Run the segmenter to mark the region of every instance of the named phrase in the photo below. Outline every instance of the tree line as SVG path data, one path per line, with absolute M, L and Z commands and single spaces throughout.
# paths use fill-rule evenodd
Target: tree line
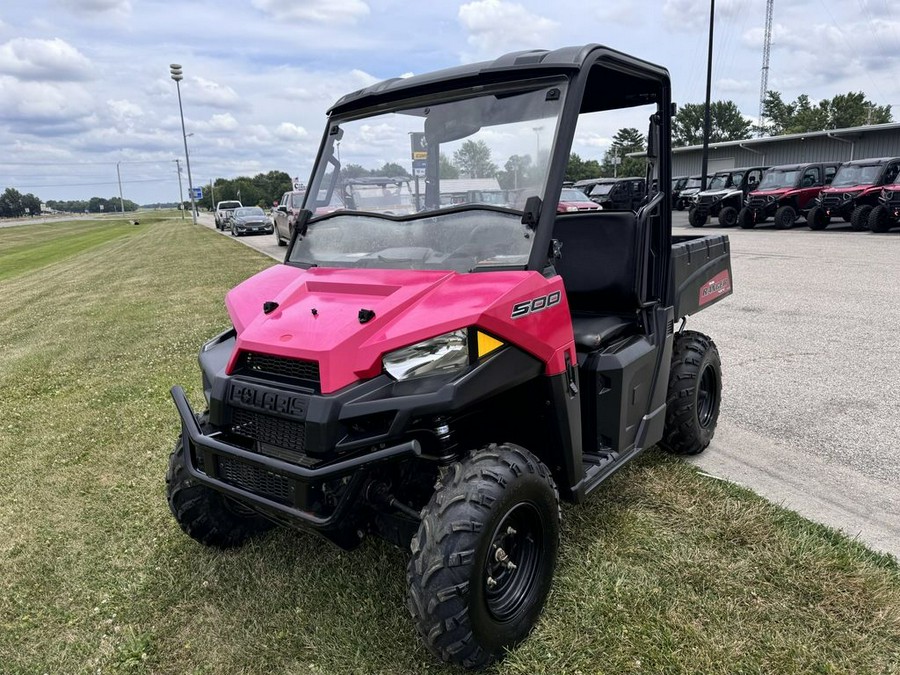
M 709 142 L 743 140 L 755 135 L 772 136 L 828 130 L 892 122 L 890 106 L 879 106 L 868 100 L 863 92 L 849 92 L 813 103 L 807 94 L 800 95 L 793 102 L 785 102 L 781 92 L 768 91 L 763 103 L 763 119 L 757 124 L 744 117 L 735 102 L 729 100 L 712 102 L 710 106 L 711 128 Z M 702 144 L 705 107 L 702 103 L 681 105 L 676 114 L 673 125 L 673 145 L 677 147 Z
M 211 190 L 209 184 L 194 186 L 203 188 L 203 197 L 195 203 L 201 209 L 214 210 L 218 201 L 237 200 L 246 206 L 260 206 L 266 208 L 272 207 L 273 203 L 279 201 L 283 193 L 293 189 L 293 183 L 290 176 L 286 172 L 274 170 L 266 173 L 260 173 L 252 177 L 242 176 L 230 179 L 218 178 L 213 181 Z M 186 202 L 188 210 L 190 206 L 189 198 Z
M 93 197 L 88 200 L 48 200 L 44 204 L 47 208 L 62 212 L 81 213 L 99 213 L 120 212 L 124 203 L 124 211 L 134 211 L 138 210 L 138 205 L 132 201 L 126 199 L 121 202 L 118 197 L 107 198 Z M 31 215 L 40 215 L 42 211 L 42 202 L 40 198 L 31 193 L 23 194 L 14 188 L 6 188 L 0 197 L 0 217 L 10 218 Z

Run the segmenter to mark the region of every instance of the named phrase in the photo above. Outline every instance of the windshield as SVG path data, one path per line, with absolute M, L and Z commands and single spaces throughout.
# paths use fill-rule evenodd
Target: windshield
M 533 237 L 526 236 L 520 223 L 528 196 L 544 197 L 549 158 L 566 92 L 566 81 L 556 79 L 525 83 L 490 93 L 458 93 L 453 100 L 420 107 L 404 107 L 358 119 L 332 120 L 307 195 L 306 208 L 313 212 L 306 237 L 297 242 L 289 257 L 289 261 L 321 265 L 470 270 L 477 265 L 526 265 Z M 469 216 L 441 214 L 444 209 L 463 207 L 479 210 L 477 229 Z M 502 238 L 504 246 L 494 251 Z
M 699 189 L 701 186 L 701 181 L 700 177 L 690 177 L 685 184 L 684 189 Z
M 616 183 L 597 183 L 592 189 L 589 196 L 603 196 L 608 195 L 611 191 L 615 184 Z
M 292 193 L 290 200 L 290 204 L 292 208 L 302 208 L 304 197 L 305 199 L 305 193 Z
M 799 174 L 799 170 L 783 170 L 771 169 L 766 172 L 756 190 L 770 190 L 794 187 L 797 181 Z
M 859 185 L 872 185 L 877 181 L 881 172 L 882 165 L 845 165 L 840 167 L 836 175 L 831 184 L 832 187 L 845 187 Z
M 237 208 L 234 213 L 234 216 L 238 218 L 243 217 L 252 217 L 254 216 L 265 217 L 265 213 L 262 208 L 258 207 L 245 207 L 241 208 Z
M 523 266 L 527 264 L 533 238 L 531 230 L 520 222 L 521 218 L 515 214 L 498 211 L 467 210 L 443 213 L 438 212 L 418 218 L 398 220 L 367 215 L 350 215 L 342 213 L 310 221 L 305 236 L 298 237 L 289 257 L 290 262 L 330 267 L 452 270 L 466 273 L 474 269 L 504 266 Z
M 710 179 L 707 190 L 711 190 L 722 189 L 727 187 L 728 182 L 729 174 L 716 174 Z
M 580 190 L 572 188 L 568 188 L 561 191 L 560 201 L 567 202 L 584 202 L 588 200 L 585 194 Z

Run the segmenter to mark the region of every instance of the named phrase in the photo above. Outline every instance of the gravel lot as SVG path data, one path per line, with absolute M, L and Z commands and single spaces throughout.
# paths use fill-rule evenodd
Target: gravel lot
M 724 368 L 724 397 L 719 429 L 710 449 L 693 461 L 706 472 L 743 485 L 814 520 L 836 527 L 878 549 L 900 556 L 900 418 L 896 411 L 900 400 L 900 302 L 895 294 L 900 286 L 900 231 L 881 235 L 852 231 L 842 223 L 814 233 L 802 224 L 791 231 L 777 231 L 769 223 L 750 231 L 712 227 L 696 230 L 688 225 L 686 212 L 674 212 L 675 231 L 681 233 L 728 233 L 731 238 L 735 294 L 715 307 L 688 320 L 688 327 L 710 334 L 719 346 Z M 280 260 L 286 249 L 277 247 L 273 235 L 243 237 L 238 240 Z M 211 215 L 203 214 L 200 221 L 213 228 Z

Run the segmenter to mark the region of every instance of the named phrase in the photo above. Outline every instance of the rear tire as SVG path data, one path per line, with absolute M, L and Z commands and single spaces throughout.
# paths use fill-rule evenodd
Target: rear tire
M 809 211 L 806 218 L 808 226 L 812 230 L 822 230 L 826 228 L 830 222 L 830 218 L 822 207 L 816 206 Z
M 797 213 L 793 206 L 785 205 L 786 206 L 779 207 L 774 216 L 774 222 L 777 229 L 791 229 L 793 226 L 797 218 Z
M 689 221 L 690 225 L 696 228 L 699 228 L 704 226 L 708 218 L 704 214 L 702 217 L 699 211 L 695 206 L 689 210 Z
M 238 547 L 254 537 L 264 533 L 275 527 L 274 523 L 239 506 L 220 493 L 194 481 L 187 472 L 184 460 L 184 441 L 180 436 L 174 450 L 170 455 L 165 478 L 169 508 L 182 530 L 189 536 L 203 545 L 222 549 Z M 202 429 L 207 429 L 206 415 L 202 415 L 199 421 Z
M 709 444 L 714 435 L 720 410 L 721 396 L 721 363 L 717 348 L 710 337 L 695 331 L 686 331 L 675 335 L 667 398 L 667 406 L 664 436 L 661 447 L 676 454 L 693 455 L 703 452 Z
M 738 212 L 737 221 L 739 226 L 743 229 L 754 229 L 755 224 L 752 211 L 748 208 L 744 207 Z
M 869 216 L 868 223 L 868 227 L 872 232 L 879 233 L 885 233 L 892 227 L 892 223 L 890 213 L 887 207 L 883 204 L 879 204 L 873 208 Z
M 732 206 L 725 206 L 720 211 L 718 217 L 719 224 L 723 227 L 734 227 L 738 221 L 738 210 Z
M 851 229 L 855 231 L 862 231 L 868 228 L 868 223 L 870 215 L 873 209 L 872 205 L 863 205 L 855 208 L 851 216 Z
M 530 452 L 513 444 L 491 445 L 450 466 L 422 513 L 421 525 L 411 543 L 412 557 L 407 568 L 408 606 L 420 634 L 428 649 L 442 660 L 471 668 L 484 668 L 529 634 L 542 609 L 551 585 L 558 550 L 560 514 L 558 493 L 548 468 Z
M 683 211 L 685 208 L 685 204 L 683 200 L 679 199 L 677 199 L 675 203 L 675 209 L 679 211 Z

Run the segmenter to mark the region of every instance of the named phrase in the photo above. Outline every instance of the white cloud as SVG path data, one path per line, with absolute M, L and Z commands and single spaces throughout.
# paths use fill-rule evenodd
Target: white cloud
M 94 102 L 86 90 L 78 84 L 45 82 L 19 81 L 11 77 L 0 76 L 0 123 L 4 120 L 32 120 L 41 124 L 66 123 L 71 124 L 92 114 L 94 109 Z
M 126 13 L 131 11 L 131 4 L 130 0 L 57 0 L 59 4 L 76 13 L 81 12 L 97 13 L 114 12 Z
M 517 49 L 534 48 L 545 44 L 553 38 L 559 26 L 558 22 L 539 15 L 532 12 L 520 4 L 503 0 L 477 0 L 460 6 L 457 18 L 468 33 L 467 42 L 481 55 L 497 55 Z
M 22 80 L 61 81 L 74 81 L 90 79 L 91 62 L 73 46 L 60 38 L 48 39 L 15 38 L 0 46 L 0 72 L 12 75 Z
M 240 106 L 240 98 L 234 89 L 227 85 L 223 85 L 199 76 L 189 78 L 191 102 L 217 108 L 234 108 Z
M 308 135 L 307 130 L 301 126 L 299 126 L 289 122 L 282 122 L 274 131 L 274 136 L 279 139 L 285 141 L 295 141 L 305 139 Z
M 669 29 L 675 31 L 693 31 L 701 27 L 708 26 L 710 5 L 708 0 L 665 0 L 663 7 L 663 16 Z M 716 23 L 723 19 L 729 19 L 750 10 L 747 2 L 740 0 L 719 0 L 716 6 Z
M 106 103 L 110 116 L 118 123 L 130 126 L 139 118 L 143 115 L 143 110 L 138 105 L 126 100 L 115 100 L 109 99 Z
M 336 23 L 353 22 L 362 17 L 369 15 L 370 9 L 367 3 L 362 0 L 252 0 L 252 5 L 259 10 L 279 20 L 299 22 L 309 22 Z
M 723 94 L 744 93 L 755 91 L 760 85 L 756 82 L 751 82 L 747 80 L 741 80 L 730 78 L 722 78 L 715 81 L 715 91 Z

